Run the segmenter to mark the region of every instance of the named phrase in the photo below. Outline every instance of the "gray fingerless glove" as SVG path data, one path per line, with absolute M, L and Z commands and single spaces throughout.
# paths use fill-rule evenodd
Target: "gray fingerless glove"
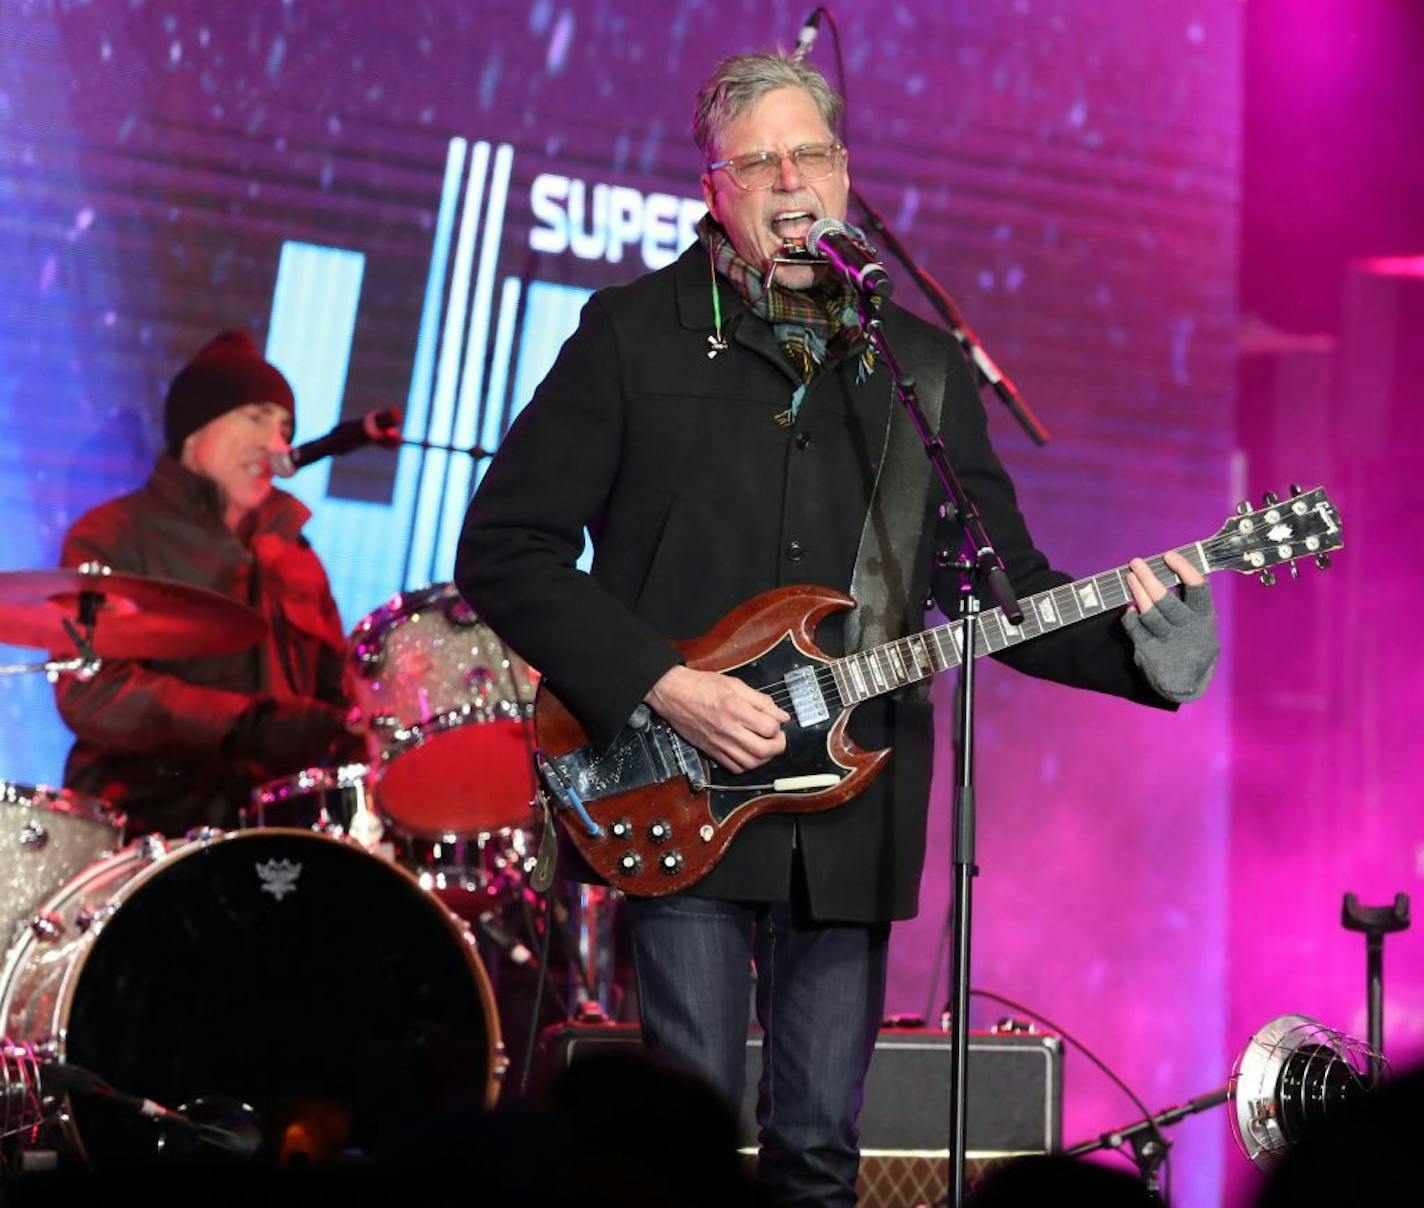
M 1123 618 L 1134 647 L 1134 659 L 1154 689 L 1166 699 L 1178 703 L 1195 700 L 1203 695 L 1210 681 L 1220 653 L 1216 616 L 1209 584 L 1185 588 L 1184 600 L 1171 591 L 1143 614 L 1130 609 Z

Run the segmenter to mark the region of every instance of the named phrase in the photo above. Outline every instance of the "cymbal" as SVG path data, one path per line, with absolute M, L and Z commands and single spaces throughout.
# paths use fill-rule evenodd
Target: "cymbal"
M 257 611 L 218 592 L 170 580 L 133 574 L 93 571 L 87 567 L 82 570 L 68 568 L 0 572 L 0 642 L 46 650 L 60 656 L 78 653 L 62 622 L 67 619 L 78 627 L 80 592 L 100 596 L 95 618 L 93 646 L 99 658 L 164 658 L 236 652 L 262 641 L 268 624 Z

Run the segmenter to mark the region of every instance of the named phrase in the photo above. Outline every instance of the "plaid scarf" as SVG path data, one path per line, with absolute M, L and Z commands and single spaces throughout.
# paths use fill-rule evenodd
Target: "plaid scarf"
M 746 308 L 771 324 L 780 347 L 800 379 L 787 410 L 776 417 L 783 426 L 793 426 L 808 387 L 818 371 L 852 356 L 857 357 L 856 382 L 864 381 L 874 368 L 874 353 L 861 328 L 854 290 L 845 282 L 832 278 L 804 290 L 786 289 L 776 284 L 773 271 L 771 289 L 766 288 L 760 272 L 738 254 L 722 227 L 706 213 L 696 227 L 700 243 L 708 250 L 717 274 L 727 279 Z

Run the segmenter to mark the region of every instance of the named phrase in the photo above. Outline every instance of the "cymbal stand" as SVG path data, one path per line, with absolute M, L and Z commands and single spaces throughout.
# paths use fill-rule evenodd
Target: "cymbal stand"
M 70 674 L 82 681 L 91 680 L 102 667 L 102 661 L 95 652 L 93 642 L 99 607 L 103 597 L 100 593 L 80 592 L 78 602 L 77 625 L 66 617 L 61 622 L 77 653 L 73 657 L 33 663 L 0 664 L 0 677 L 24 674 L 43 673 L 51 683 L 57 682 L 61 675 Z

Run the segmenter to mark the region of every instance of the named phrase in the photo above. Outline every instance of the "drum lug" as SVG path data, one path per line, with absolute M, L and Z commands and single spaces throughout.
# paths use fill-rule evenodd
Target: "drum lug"
M 381 667 L 383 660 L 383 654 L 380 645 L 375 642 L 362 641 L 355 646 L 352 652 L 352 664 L 357 673 L 366 678 L 374 678 Z
M 221 829 L 210 826 L 200 826 L 188 830 L 184 835 L 187 842 L 206 845 L 223 838 L 224 833 Z
M 42 849 L 48 842 L 49 836 L 47 830 L 40 824 L 33 820 L 26 823 L 19 831 L 17 835 L 17 843 L 22 847 L 36 849 Z
M 33 936 L 42 943 L 55 943 L 63 936 L 64 928 L 63 919 L 57 914 L 50 912 L 40 912 L 32 916 L 28 925 Z
M 96 907 L 86 906 L 77 911 L 73 921 L 76 929 L 82 933 L 86 933 L 92 930 L 97 932 L 117 910 L 117 906 L 113 902 Z
M 402 724 L 399 718 L 389 714 L 377 714 L 370 719 L 370 727 L 373 732 L 384 739 L 401 730 Z
M 156 832 L 142 836 L 134 841 L 133 845 L 141 857 L 150 862 L 155 862 L 165 857 L 167 853 L 167 843 L 164 836 Z

